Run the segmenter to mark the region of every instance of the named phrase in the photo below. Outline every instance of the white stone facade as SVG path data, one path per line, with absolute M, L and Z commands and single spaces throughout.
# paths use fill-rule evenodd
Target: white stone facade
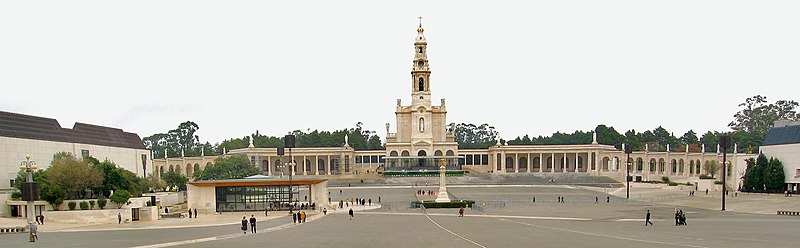
M 133 172 L 140 176 L 145 176 L 145 166 L 149 167 L 147 173 L 150 173 L 150 151 L 145 149 L 139 149 L 115 147 L 88 144 L 61 142 L 5 137 L 0 136 L 0 177 L 0 190 L 8 190 L 12 188 L 11 181 L 16 178 L 19 168 L 20 163 L 25 160 L 25 155 L 31 155 L 30 160 L 35 161 L 39 169 L 45 169 L 49 167 L 54 154 L 61 152 L 68 152 L 73 154 L 80 158 L 85 150 L 89 155 L 96 158 L 101 161 L 107 159 L 114 162 L 120 167 Z

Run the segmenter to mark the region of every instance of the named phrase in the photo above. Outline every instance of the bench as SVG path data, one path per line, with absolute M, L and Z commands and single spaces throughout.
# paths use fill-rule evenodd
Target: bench
M 17 226 L 19 227 L 0 227 L 0 234 L 20 233 L 22 233 L 26 231 L 26 229 L 25 227 L 21 227 Z
M 777 211 L 777 215 L 781 215 L 796 216 L 800 216 L 800 211 Z

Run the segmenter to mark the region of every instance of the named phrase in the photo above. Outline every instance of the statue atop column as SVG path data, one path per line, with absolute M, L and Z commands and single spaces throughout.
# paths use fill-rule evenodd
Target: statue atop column
M 254 147 L 253 141 L 254 139 L 253 135 L 251 135 L 249 141 L 249 146 L 247 147 L 251 148 L 255 148 Z
M 598 144 L 597 139 L 597 132 L 595 132 L 597 131 L 593 132 L 593 139 L 591 144 Z
M 344 145 L 345 147 L 349 147 L 349 139 L 347 134 L 345 134 L 344 139 L 344 143 L 345 141 Z
M 387 135 L 388 137 L 390 126 L 390 124 L 388 123 L 385 124 L 386 130 Z

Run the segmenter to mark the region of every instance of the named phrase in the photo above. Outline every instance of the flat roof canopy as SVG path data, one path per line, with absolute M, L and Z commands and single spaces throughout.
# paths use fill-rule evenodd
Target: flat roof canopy
M 290 181 L 286 178 L 281 178 L 267 177 L 269 178 L 245 179 L 236 179 L 214 180 L 205 180 L 201 181 L 189 182 L 188 184 L 199 187 L 231 186 L 269 186 L 290 185 Z M 291 185 L 313 185 L 328 181 L 325 179 L 292 178 Z

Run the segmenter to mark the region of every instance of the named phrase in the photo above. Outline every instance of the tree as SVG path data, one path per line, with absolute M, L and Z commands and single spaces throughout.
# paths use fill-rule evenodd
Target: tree
M 708 173 L 709 173 L 712 178 L 714 178 L 716 174 L 720 169 L 720 165 L 716 162 L 718 161 L 709 161 L 703 165 L 704 170 Z
M 461 123 L 456 125 L 454 132 L 455 139 L 459 144 L 459 149 L 481 148 L 479 149 L 487 148 L 496 144 L 496 139 L 499 133 L 495 129 L 494 127 L 487 124 L 482 124 L 479 126 L 472 124 Z
M 235 155 L 220 157 L 216 158 L 213 164 L 204 169 L 200 176 L 200 180 L 239 179 L 257 174 L 261 174 L 261 168 L 251 165 L 250 162 L 246 156 L 242 154 L 233 154 Z
M 166 183 L 165 183 L 154 175 L 153 176 L 152 174 L 147 176 L 146 180 L 147 182 L 148 188 L 154 191 L 165 191 L 167 186 Z
M 61 152 L 55 154 L 50 166 L 47 170 L 46 180 L 48 184 L 61 186 L 67 193 L 67 199 L 83 199 L 91 189 L 99 188 L 102 184 L 104 178 L 102 174 L 90 167 L 86 161 L 80 160 L 70 153 Z
M 186 156 L 196 156 L 200 155 L 200 150 L 199 137 L 195 134 L 199 128 L 197 124 L 191 121 L 182 122 L 176 129 L 171 130 L 166 133 L 159 133 L 143 138 L 143 142 L 147 148 L 153 152 L 153 156 L 157 158 L 163 158 L 165 149 L 168 153 L 167 155 L 171 157 L 180 156 L 182 149 Z
M 696 144 L 700 141 L 699 140 L 696 133 L 692 130 L 688 130 L 684 135 L 680 137 L 680 141 L 684 144 Z
M 131 196 L 129 192 L 128 191 L 123 189 L 124 190 L 117 190 L 111 195 L 110 200 L 117 205 L 118 209 L 121 209 L 122 206 L 127 203 Z
M 727 125 L 736 131 L 742 131 L 753 134 L 755 140 L 759 142 L 757 144 L 759 147 L 765 138 L 768 131 L 773 125 L 776 120 L 784 120 L 797 121 L 800 117 L 795 110 L 798 106 L 798 103 L 792 100 L 780 100 L 772 104 L 768 103 L 766 96 L 757 95 L 746 99 L 744 103 L 738 105 L 743 108 L 734 115 L 734 120 Z
M 169 187 L 173 189 L 184 190 L 186 190 L 186 183 L 188 182 L 188 178 L 184 176 L 179 174 L 178 172 L 171 171 L 166 173 L 163 176 L 163 180 L 165 184 Z
M 785 178 L 784 169 L 782 163 L 779 159 L 774 158 L 770 158 L 767 167 L 765 171 L 763 180 L 765 185 L 768 192 L 782 192 L 785 188 Z
M 59 209 L 65 198 L 67 193 L 63 188 L 57 185 L 52 185 L 46 184 L 42 185 L 40 194 L 42 199 L 48 202 L 55 210 L 59 210 Z

